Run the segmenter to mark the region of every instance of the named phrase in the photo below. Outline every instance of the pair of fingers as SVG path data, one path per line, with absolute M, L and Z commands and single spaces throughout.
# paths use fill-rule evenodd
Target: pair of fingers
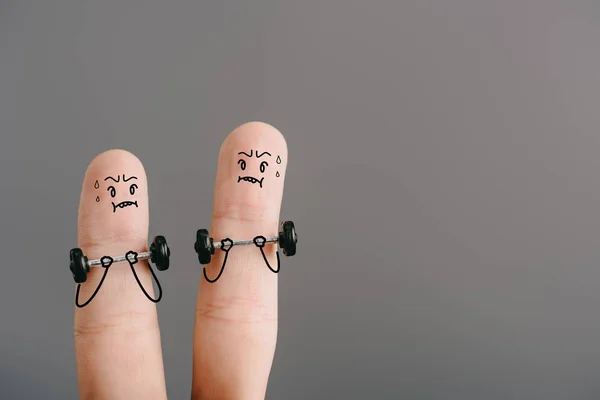
M 255 399 L 264 398 L 275 349 L 277 334 L 277 276 L 267 268 L 261 252 L 254 246 L 240 246 L 229 252 L 226 269 L 216 283 L 207 283 L 200 272 L 194 331 L 192 398 Z M 112 265 L 99 293 L 85 308 L 75 308 L 74 325 L 75 353 L 81 399 L 167 399 L 161 344 L 156 305 L 143 294 L 126 263 Z M 248 239 L 258 235 L 277 236 L 287 157 L 287 147 L 284 138 L 275 128 L 263 123 L 251 122 L 237 128 L 227 136 L 220 149 L 210 232 L 212 238 Z M 147 179 L 141 162 L 131 153 L 121 150 L 112 150 L 96 156 L 86 171 L 80 202 L 78 224 L 78 246 L 90 260 L 108 256 L 125 255 L 128 251 L 147 252 L 149 217 Z M 91 268 L 86 281 L 80 288 L 80 303 L 92 295 L 104 272 L 104 268 Z M 135 268 L 141 284 L 153 296 L 152 278 L 146 261 L 138 261 Z M 213 278 L 219 273 L 225 252 L 217 251 L 209 264 L 204 266 L 209 277 Z M 270 244 L 263 249 L 270 264 L 276 266 L 276 245 Z M 200 263 L 190 266 L 174 265 L 168 272 L 181 268 L 201 269 Z M 242 179 L 249 176 L 256 179 Z

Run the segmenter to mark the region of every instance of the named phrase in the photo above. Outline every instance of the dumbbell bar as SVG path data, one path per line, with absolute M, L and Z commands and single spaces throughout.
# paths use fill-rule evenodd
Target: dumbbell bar
M 198 229 L 194 248 L 198 255 L 199 262 L 204 265 L 209 264 L 216 249 L 227 247 L 231 248 L 232 246 L 257 244 L 261 247 L 268 243 L 278 243 L 283 250 L 284 255 L 289 257 L 295 255 L 296 251 L 296 246 L 298 239 L 293 221 L 283 221 L 281 225 L 278 237 L 268 237 L 270 238 L 259 237 L 249 240 L 240 240 L 234 241 L 227 239 L 217 242 L 210 236 L 208 230 L 204 229 Z
M 138 253 L 136 259 L 139 260 L 146 260 L 151 258 L 151 252 L 144 252 L 142 253 Z M 99 267 L 103 266 L 102 261 L 102 259 L 98 259 L 89 261 L 88 262 L 89 267 Z M 116 263 L 128 261 L 126 256 L 119 256 L 117 257 L 111 257 L 112 261 L 112 263 Z
M 255 240 L 253 239 L 251 240 L 245 240 L 231 241 L 231 246 L 234 246 L 255 244 Z M 258 241 L 262 244 L 263 243 L 275 243 L 279 242 L 277 237 L 263 238 L 265 239 L 261 241 L 262 237 L 260 237 L 256 240 Z M 222 242 L 218 242 L 214 243 L 213 241 L 214 248 L 217 249 L 224 247 Z M 227 246 L 226 244 L 225 247 Z
M 150 251 L 146 252 L 138 253 L 136 259 L 139 260 L 149 260 L 154 263 L 159 271 L 166 271 L 169 267 L 170 249 L 167 244 L 166 239 L 162 236 L 156 236 L 150 246 Z M 70 251 L 70 269 L 76 283 L 84 283 L 87 279 L 87 275 L 91 267 L 96 267 L 103 266 L 102 259 L 88 260 L 80 248 L 75 248 Z M 117 257 L 111 257 L 113 263 L 128 261 L 126 256 L 119 256 Z

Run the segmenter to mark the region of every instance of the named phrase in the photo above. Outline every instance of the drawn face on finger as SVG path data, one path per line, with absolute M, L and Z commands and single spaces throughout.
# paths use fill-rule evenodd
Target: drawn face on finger
M 237 183 L 256 185 L 261 189 L 266 176 L 267 177 L 273 168 L 269 168 L 271 163 L 282 164 L 279 155 L 275 161 L 273 161 L 273 156 L 268 151 L 250 150 L 249 152 L 243 151 L 238 153 L 239 158 L 237 162 L 239 169 Z M 280 175 L 278 171 L 273 173 L 275 177 L 279 177 Z
M 113 213 L 117 211 L 131 207 L 138 208 L 138 202 L 135 195 L 138 188 L 137 182 L 138 178 L 135 176 L 130 176 L 128 177 L 124 174 L 116 177 L 108 176 L 103 180 L 106 182 L 106 191 L 109 197 Z M 94 188 L 99 189 L 99 184 L 97 181 Z M 99 195 L 97 198 L 97 202 L 101 201 Z

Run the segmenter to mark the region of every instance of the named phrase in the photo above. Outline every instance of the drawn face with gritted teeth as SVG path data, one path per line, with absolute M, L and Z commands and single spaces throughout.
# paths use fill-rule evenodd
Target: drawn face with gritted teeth
M 116 180 L 113 176 L 109 176 L 104 179 L 104 181 L 112 180 L 115 183 L 108 187 L 107 190 L 113 200 L 111 203 L 113 207 L 113 213 L 115 213 L 117 209 L 122 209 L 133 206 L 138 207 L 137 200 L 123 200 L 119 202 L 116 201 L 117 191 L 117 186 L 121 190 L 123 189 L 123 185 L 118 185 L 121 181 L 121 176 L 117 176 Z M 138 188 L 137 183 L 131 183 L 129 186 L 129 196 L 133 196 Z M 122 182 L 125 183 L 131 180 L 137 180 L 137 177 L 133 176 L 126 178 L 124 174 L 122 176 Z
M 246 171 L 247 165 L 252 159 L 254 154 L 257 160 L 264 157 L 258 168 L 261 174 L 264 174 L 269 164 L 266 160 L 268 158 L 265 156 L 271 157 L 271 153 L 264 151 L 266 152 L 259 153 L 258 150 L 254 151 L 250 149 L 250 153 L 243 152 L 239 152 L 240 158 L 238 161 L 241 171 Z M 239 175 L 238 178 L 237 183 L 246 182 L 253 184 L 258 184 L 261 189 L 263 186 L 264 176 L 259 178 L 249 175 Z

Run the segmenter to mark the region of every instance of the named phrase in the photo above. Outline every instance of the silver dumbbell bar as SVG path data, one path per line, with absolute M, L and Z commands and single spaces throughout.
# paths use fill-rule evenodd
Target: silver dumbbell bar
M 138 253 L 137 258 L 137 260 L 146 260 L 151 258 L 151 252 L 141 252 L 143 253 Z M 94 259 L 96 260 L 92 260 L 88 261 L 88 265 L 91 267 L 98 267 L 102 266 L 102 264 L 101 259 Z M 113 264 L 116 263 L 128 261 L 126 257 L 127 256 L 119 256 L 113 258 Z
M 250 240 L 242 240 L 232 241 L 232 246 L 245 245 L 249 245 L 254 244 L 254 240 L 252 239 Z M 266 238 L 265 243 L 275 243 L 279 241 L 279 237 L 268 237 L 270 238 Z M 214 241 L 214 249 L 218 249 L 222 247 L 222 245 L 221 241 Z

